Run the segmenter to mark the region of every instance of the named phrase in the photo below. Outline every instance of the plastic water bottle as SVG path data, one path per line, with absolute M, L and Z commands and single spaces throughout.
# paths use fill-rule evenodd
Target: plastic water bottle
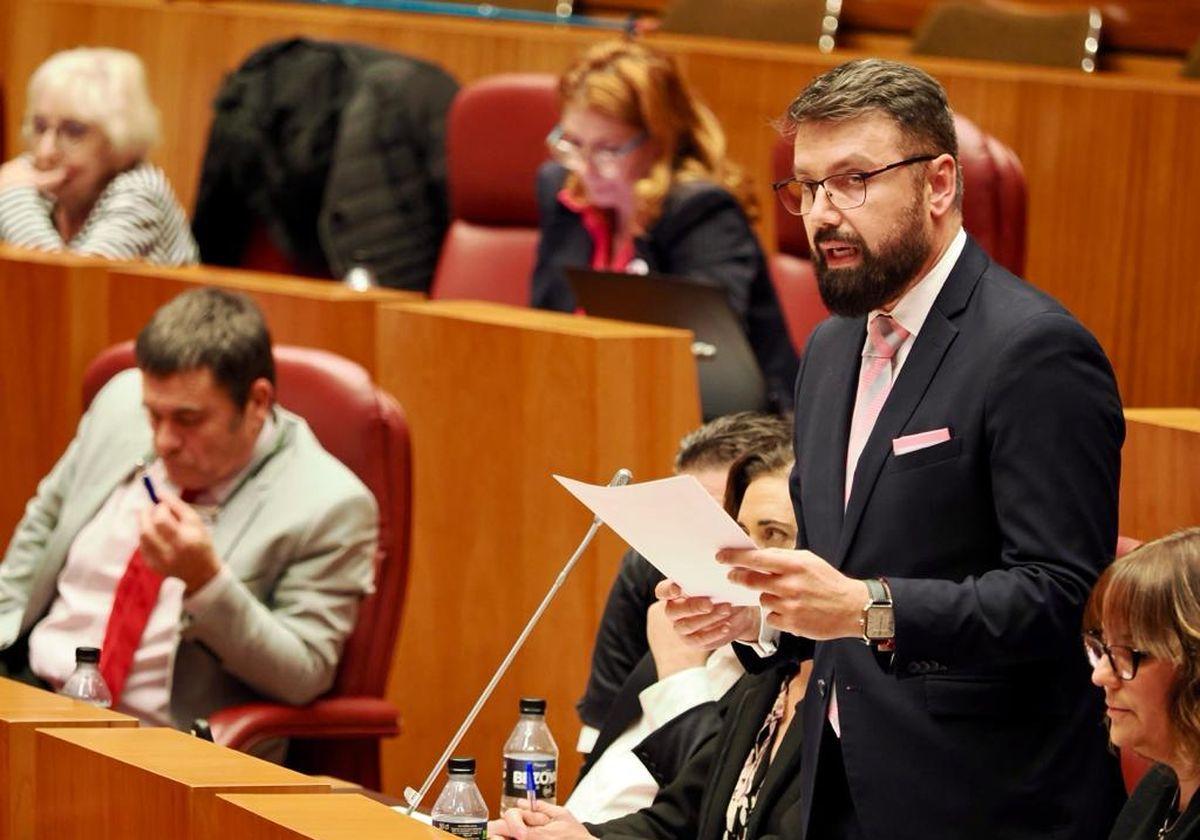
M 76 667 L 61 689 L 61 694 L 104 708 L 109 708 L 112 704 L 112 695 L 98 668 L 101 652 L 99 648 L 91 647 L 76 647 Z
M 532 768 L 536 798 L 557 805 L 557 772 L 558 748 L 545 721 L 546 700 L 538 698 L 521 698 L 519 705 L 520 717 L 504 748 L 503 757 L 504 772 L 501 801 L 501 810 L 519 806 L 527 800 L 526 785 L 527 769 Z
M 450 758 L 448 769 L 448 780 L 435 803 L 431 813 L 433 827 L 457 837 L 475 840 L 487 840 L 488 808 L 475 782 L 475 759 L 467 757 Z

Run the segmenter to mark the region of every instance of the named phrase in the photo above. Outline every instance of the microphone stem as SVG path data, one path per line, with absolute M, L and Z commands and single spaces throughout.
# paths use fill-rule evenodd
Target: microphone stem
M 545 611 L 588 546 L 603 523 L 597 517 L 541 602 L 455 734 L 417 793 L 415 798 L 411 799 L 406 813 L 410 816 L 423 799 L 432 785 L 504 675 Z

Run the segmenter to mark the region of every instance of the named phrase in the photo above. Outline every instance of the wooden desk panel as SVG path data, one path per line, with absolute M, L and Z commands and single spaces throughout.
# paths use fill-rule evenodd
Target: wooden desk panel
M 1127 435 L 1122 455 L 1120 533 L 1144 541 L 1162 536 L 1180 528 L 1200 525 L 1200 409 L 1176 408 L 1172 409 L 1126 409 Z
M 218 796 L 214 810 L 214 829 L 221 840 L 445 840 L 451 836 L 397 812 L 386 806 L 358 794 L 322 795 L 293 795 L 223 794 Z
M 0 246 L 0 434 L 4 480 L 0 485 L 0 539 L 6 544 L 39 480 L 57 460 L 72 437 L 80 414 L 79 382 L 85 362 L 106 345 L 107 333 L 101 313 L 107 305 L 106 265 L 100 261 L 26 251 Z
M 11 840 L 31 840 L 34 836 L 35 786 L 35 731 L 42 727 L 137 727 L 136 719 L 7 679 L 0 679 L 0 779 L 5 780 L 0 786 L 0 835 Z
M 379 383 L 400 400 L 408 416 L 414 448 L 414 533 L 408 595 L 388 692 L 405 717 L 402 736 L 384 743 L 384 787 L 392 794 L 421 782 L 588 527 L 590 515 L 551 478 L 552 472 L 603 484 L 620 466 L 631 468 L 637 481 L 668 475 L 680 437 L 699 423 L 698 388 L 688 332 L 476 303 L 436 302 L 417 306 L 380 308 Z M 497 808 L 502 744 L 516 720 L 520 695 L 546 696 L 550 724 L 560 749 L 560 802 L 577 776 L 575 703 L 584 688 L 595 630 L 623 545 L 608 531 L 601 532 L 458 751 L 478 759 L 478 782 L 493 811 Z
M 246 293 L 256 301 L 264 313 L 276 343 L 303 345 L 328 350 L 350 359 L 373 373 L 375 366 L 375 309 L 381 303 L 408 303 L 424 300 L 418 293 L 379 289 L 357 292 L 341 284 L 282 275 L 205 266 L 182 268 L 140 266 L 109 272 L 113 290 L 109 299 L 108 318 L 110 343 L 134 338 L 157 308 L 188 289 L 205 286 L 214 286 Z
M 171 729 L 52 729 L 38 730 L 36 737 L 36 837 L 46 840 L 202 840 L 221 836 L 213 828 L 215 794 L 234 792 L 284 793 L 328 793 L 329 785 L 278 766 Z

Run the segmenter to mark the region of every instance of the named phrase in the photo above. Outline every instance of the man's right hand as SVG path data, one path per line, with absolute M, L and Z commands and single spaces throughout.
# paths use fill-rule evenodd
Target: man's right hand
M 695 647 L 711 651 L 733 641 L 753 642 L 758 640 L 760 628 L 761 612 L 759 607 L 734 607 L 727 603 L 715 603 L 708 597 L 687 597 L 676 583 L 665 579 L 656 586 L 655 596 L 665 602 L 665 615 L 672 623 L 676 632 L 689 644 Z

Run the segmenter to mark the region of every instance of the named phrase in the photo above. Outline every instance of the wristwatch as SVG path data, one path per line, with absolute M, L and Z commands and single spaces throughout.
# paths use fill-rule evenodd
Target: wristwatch
M 890 590 L 883 579 L 868 579 L 864 581 L 868 589 L 870 598 L 863 608 L 860 624 L 862 628 L 862 640 L 866 645 L 891 646 L 895 635 L 893 603 Z

